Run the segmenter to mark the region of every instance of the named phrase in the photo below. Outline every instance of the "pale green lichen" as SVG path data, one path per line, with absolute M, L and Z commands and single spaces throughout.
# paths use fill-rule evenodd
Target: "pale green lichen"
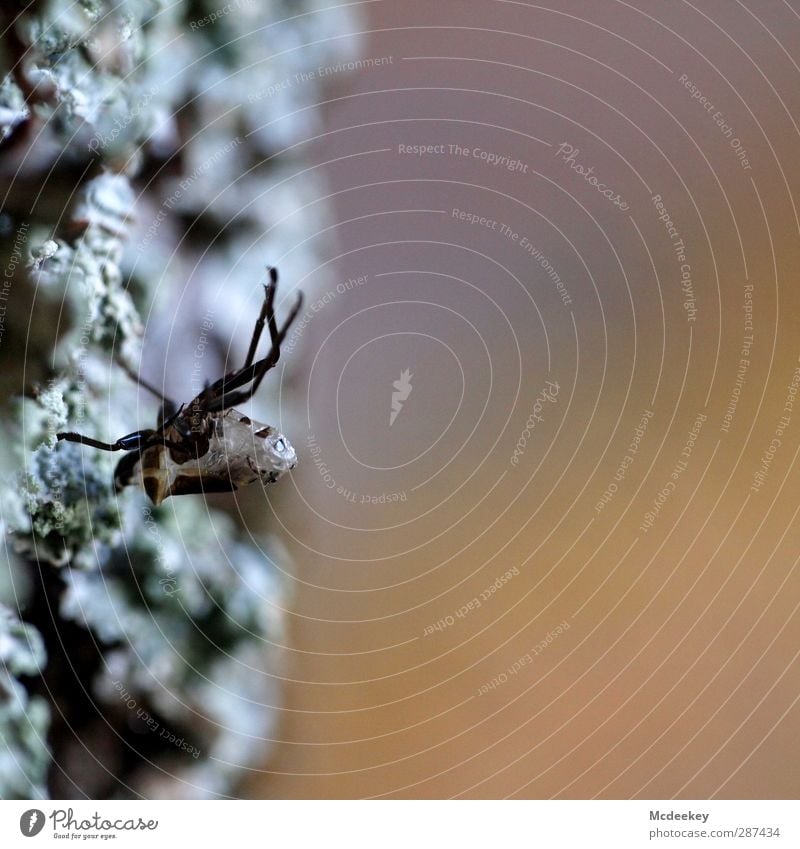
M 174 36 L 182 9 L 180 3 L 167 4 L 147 1 L 66 3 L 61 0 L 51 0 L 36 5 L 35 11 L 20 12 L 13 24 L 27 48 L 27 60 L 20 72 L 25 75 L 26 84 L 37 89 L 30 106 L 40 123 L 67 143 L 64 153 L 68 157 L 99 153 L 122 170 L 135 171 L 137 146 L 155 129 L 157 116 L 149 101 L 160 107 L 175 105 L 170 89 L 157 94 L 147 83 L 145 69 L 152 52 L 162 46 L 159 33 L 166 31 Z
M 96 564 L 98 550 L 117 542 L 119 522 L 116 510 L 111 506 L 113 463 L 108 454 L 83 452 L 79 445 L 57 441 L 56 433 L 64 430 L 80 411 L 82 421 L 93 421 L 85 413 L 86 384 L 65 376 L 40 389 L 36 398 L 25 398 L 18 406 L 18 424 L 15 428 L 23 470 L 4 510 L 18 552 L 60 566 L 70 563 L 81 568 L 90 568 Z M 7 508 L 13 505 L 17 508 L 12 512 Z
M 133 204 L 133 195 L 128 179 L 120 175 L 104 174 L 91 181 L 81 191 L 74 207 L 73 219 L 86 229 L 71 245 L 63 240 L 47 240 L 45 244 L 32 246 L 35 255 L 47 254 L 47 260 L 38 263 L 36 281 L 51 298 L 66 298 L 71 307 L 72 331 L 62 342 L 61 348 L 73 353 L 92 344 L 116 353 L 129 362 L 138 360 L 141 342 L 142 325 L 130 295 L 122 286 L 123 276 L 120 266 L 128 220 Z
M 113 646 L 93 686 L 97 697 L 112 705 L 119 701 L 119 682 L 147 710 L 183 728 L 200 750 L 200 760 L 186 768 L 195 791 L 207 795 L 224 793 L 238 768 L 257 764 L 263 749 L 254 743 L 267 737 L 273 721 L 272 713 L 257 706 L 275 702 L 273 679 L 260 669 L 272 643 L 280 638 L 280 585 L 267 557 L 247 545 L 233 542 L 235 530 L 231 522 L 218 514 L 210 515 L 201 504 L 188 500 L 157 508 L 148 507 L 143 497 L 128 502 L 126 526 L 144 518 L 144 531 L 129 535 L 113 550 L 102 571 L 70 572 L 61 608 L 62 616 L 92 630 L 104 643 Z M 205 767 L 210 756 L 229 756 L 227 769 Z M 286 556 L 272 541 L 273 556 Z
M 9 135 L 15 127 L 28 118 L 30 112 L 23 93 L 10 74 L 7 74 L 0 83 L 0 141 Z
M 49 762 L 49 754 L 46 737 L 49 721 L 49 712 L 46 702 L 40 697 L 30 697 L 20 678 L 37 675 L 46 661 L 41 635 L 33 627 L 23 624 L 6 606 L 0 605 L 0 798 L 46 798 L 45 778 Z
M 143 330 L 135 302 L 156 328 L 155 363 L 162 365 L 159 329 L 177 321 L 163 293 L 179 292 L 191 275 L 192 295 L 179 321 L 196 328 L 224 279 L 226 308 L 217 311 L 209 334 L 223 347 L 236 340 L 237 322 L 253 298 L 260 299 L 264 265 L 286 248 L 269 235 L 280 220 L 287 243 L 301 244 L 318 225 L 319 193 L 310 176 L 301 185 L 285 180 L 296 164 L 264 158 L 301 137 L 313 123 L 313 112 L 301 110 L 318 96 L 317 83 L 293 86 L 269 97 L 269 87 L 295 73 L 343 59 L 354 45 L 349 7 L 328 8 L 321 0 L 276 3 L 267 17 L 258 3 L 248 3 L 204 28 L 189 25 L 223 6 L 215 0 L 188 3 L 44 0 L 17 20 L 14 27 L 29 48 L 25 63 L 0 83 L 0 135 L 27 121 L 55 154 L 38 160 L 42 187 L 64 167 L 70 191 L 27 224 L 29 265 L 18 281 L 48 305 L 60 324 L 42 322 L 31 330 L 48 352 L 40 387 L 15 406 L 13 420 L 5 420 L 14 448 L 0 451 L 5 470 L 1 517 L 7 545 L 0 567 L 0 595 L 50 636 L 69 634 L 64 650 L 80 658 L 81 683 L 93 697 L 91 718 L 79 713 L 68 718 L 81 745 L 71 748 L 60 728 L 50 740 L 60 765 L 49 777 L 57 793 L 104 787 L 111 794 L 212 796 L 230 794 L 240 771 L 262 760 L 279 701 L 270 646 L 280 642 L 282 590 L 270 562 L 288 558 L 271 540 L 269 558 L 225 516 L 198 497 L 176 497 L 155 510 L 135 488 L 113 493 L 113 469 L 120 455 L 55 440 L 60 430 L 74 430 L 107 441 L 154 423 L 158 403 L 149 397 L 139 422 L 140 392 L 117 367 L 118 359 L 139 370 Z M 47 705 L 32 695 L 43 657 L 33 652 L 37 662 L 9 675 L 0 704 L 0 731 L 12 760 L 0 758 L 0 796 L 36 796 L 45 793 Z M 132 694 L 140 708 L 196 744 L 200 757 L 187 760 L 167 744 L 102 783 L 89 783 L 98 714 L 113 732 L 100 744 L 128 751 L 119 739 L 131 725 L 130 711 L 120 703 L 119 689 Z M 317 265 L 309 249 L 293 251 L 283 271 L 289 281 Z M 27 185 L 1 226 L 13 234 L 30 190 Z M 60 700 L 71 680 L 45 668 L 45 682 Z M 132 189 L 141 162 L 157 177 Z M 8 72 L 13 49 L 0 37 L 0 59 Z M 73 195 L 75 179 L 90 163 L 95 170 Z M 209 353 L 203 377 L 219 377 Z M 195 220 L 214 230 L 211 238 L 188 223 Z M 35 91 L 25 105 L 20 82 Z M 35 164 L 26 176 L 35 192 Z M 12 643 L 20 653 L 18 621 Z
M 119 517 L 114 505 L 110 469 L 100 469 L 95 462 L 84 463 L 80 447 L 70 443 L 61 443 L 56 450 L 43 446 L 33 452 L 28 472 L 23 479 L 22 494 L 30 519 L 30 532 L 28 536 L 17 535 L 17 550 L 58 566 L 69 565 L 79 568 L 92 568 L 102 561 L 101 552 L 119 542 Z

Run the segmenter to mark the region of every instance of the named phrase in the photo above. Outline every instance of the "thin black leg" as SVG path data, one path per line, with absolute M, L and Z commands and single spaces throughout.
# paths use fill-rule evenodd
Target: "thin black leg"
M 296 318 L 302 306 L 303 296 L 299 292 L 297 300 L 282 328 L 275 333 L 270 352 L 266 357 L 235 374 L 229 380 L 225 380 L 219 388 L 218 397 L 205 408 L 210 412 L 215 412 L 246 402 L 255 394 L 266 373 L 276 365 L 280 356 L 280 347 L 289 329 Z M 254 381 L 249 388 L 238 392 L 230 392 L 250 381 Z
M 274 311 L 274 299 L 278 281 L 278 270 L 271 266 L 267 268 L 270 278 L 270 282 L 264 286 L 265 292 L 265 297 L 259 317 L 256 322 L 245 362 L 243 368 L 247 368 L 253 363 L 264 325 L 268 324 L 271 338 L 273 343 L 277 334 L 277 329 Z
M 102 450 L 111 452 L 120 450 L 127 451 L 137 451 L 142 452 L 153 446 L 161 444 L 179 450 L 183 450 L 182 446 L 164 438 L 160 431 L 149 429 L 135 432 L 122 437 L 113 443 L 106 443 L 75 432 L 61 432 L 56 434 L 57 439 L 87 445 Z
M 61 432 L 56 434 L 57 439 L 87 445 L 102 450 L 111 452 L 121 450 L 140 450 L 157 432 L 150 429 L 135 432 L 122 437 L 113 443 L 106 443 L 75 432 Z
M 272 340 L 272 344 L 270 352 L 267 357 L 262 360 L 263 366 L 256 374 L 253 384 L 245 400 L 249 399 L 257 390 L 266 373 L 276 365 L 280 357 L 280 347 L 291 326 L 299 313 L 303 303 L 303 297 L 302 293 L 298 293 L 298 297 L 295 304 L 280 331 L 276 328 L 274 332 L 272 326 L 270 328 Z M 274 315 L 271 323 L 274 324 Z M 239 401 L 236 403 L 243 403 Z

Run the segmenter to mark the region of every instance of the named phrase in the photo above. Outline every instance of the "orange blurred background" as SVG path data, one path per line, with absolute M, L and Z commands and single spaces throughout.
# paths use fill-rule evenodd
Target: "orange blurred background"
M 362 68 L 331 79 L 324 134 L 307 141 L 309 159 L 326 181 L 336 216 L 328 229 L 307 234 L 323 257 L 304 322 L 288 342 L 296 376 L 283 399 L 301 464 L 269 500 L 294 559 L 280 722 L 271 761 L 246 784 L 245 794 L 258 797 L 789 798 L 800 796 L 798 550 L 800 403 L 793 407 L 800 374 L 798 244 L 800 17 L 787 5 L 620 3 L 559 2 L 554 10 L 519 2 L 426 2 L 366 4 Z

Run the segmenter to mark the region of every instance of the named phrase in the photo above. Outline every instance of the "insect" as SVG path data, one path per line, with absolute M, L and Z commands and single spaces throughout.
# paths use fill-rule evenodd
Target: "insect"
M 297 464 L 296 453 L 288 439 L 273 427 L 253 420 L 233 408 L 254 396 L 265 374 L 279 361 L 281 344 L 302 306 L 302 292 L 284 323 L 279 329 L 274 312 L 274 302 L 278 279 L 277 271 L 269 266 L 269 281 L 265 286 L 265 299 L 255 326 L 244 365 L 207 386 L 190 402 L 179 406 L 123 365 L 124 370 L 143 388 L 160 398 L 161 406 L 156 428 L 137 431 L 122 437 L 112 444 L 73 432 L 59 432 L 56 438 L 108 451 L 126 451 L 113 473 L 116 491 L 140 480 L 150 500 L 156 505 L 171 495 L 234 491 L 257 480 L 272 484 Z M 269 331 L 271 346 L 266 358 L 255 361 L 255 355 L 265 324 Z

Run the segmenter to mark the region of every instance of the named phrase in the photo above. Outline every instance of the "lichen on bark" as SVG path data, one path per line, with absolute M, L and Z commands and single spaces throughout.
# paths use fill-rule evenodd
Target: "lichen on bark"
M 113 469 L 119 456 L 55 439 L 60 430 L 76 430 L 106 441 L 154 423 L 158 403 L 142 393 L 118 366 L 153 372 L 166 353 L 142 345 L 179 321 L 195 327 L 214 309 L 220 270 L 226 270 L 225 308 L 206 321 L 210 349 L 226 350 L 240 316 L 261 293 L 259 275 L 280 247 L 264 235 L 282 218 L 301 228 L 294 210 L 314 192 L 308 187 L 275 186 L 286 167 L 270 157 L 308 127 L 315 85 L 296 87 L 272 101 L 269 87 L 297 71 L 340 58 L 352 47 L 350 10 L 323 9 L 317 0 L 275 4 L 268 21 L 259 4 L 249 3 L 200 27 L 198 21 L 217 15 L 217 2 L 41 0 L 33 4 L 5 4 L 0 13 L 0 177 L 6 189 L 0 220 L 0 261 L 13 270 L 5 332 L 0 341 L 8 366 L 0 380 L 4 399 L 3 424 L 9 437 L 0 449 L 0 520 L 5 542 L 0 563 L 0 682 L 0 797 L 224 796 L 233 793 L 240 773 L 263 759 L 281 698 L 275 680 L 285 598 L 275 563 L 286 569 L 287 554 L 266 528 L 254 535 L 198 497 L 178 497 L 154 509 L 139 489 L 113 490 Z M 178 318 L 171 309 L 182 297 L 186 268 L 195 268 L 193 296 Z M 315 264 L 309 251 L 294 250 L 287 274 Z M 210 354 L 203 364 L 206 379 L 217 377 L 226 364 Z M 150 379 L 169 390 L 171 378 L 163 371 Z M 187 358 L 192 341 L 170 356 Z M 270 42 L 285 47 L 272 56 Z

